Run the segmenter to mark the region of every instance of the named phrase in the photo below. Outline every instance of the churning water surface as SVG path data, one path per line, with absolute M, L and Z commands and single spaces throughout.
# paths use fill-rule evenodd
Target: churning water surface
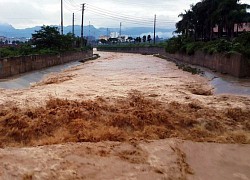
M 203 76 L 208 77 L 206 78 L 210 79 L 210 84 L 215 88 L 214 93 L 217 94 L 225 94 L 246 95 L 250 95 L 250 78 L 245 78 L 241 79 L 230 76 L 217 73 L 205 68 L 198 67 L 196 67 L 200 69 L 204 72 Z M 14 77 L 2 80 L 0 80 L 0 88 L 9 89 L 22 89 L 30 87 L 32 84 L 41 81 L 45 75 L 55 72 L 59 72 L 65 69 L 82 64 L 79 62 L 72 62 L 66 64 L 55 66 L 48 68 L 31 72 L 23 74 L 19 76 Z
M 32 84 L 38 82 L 42 80 L 44 76 L 50 73 L 57 72 L 59 72 L 68 68 L 76 66 L 82 63 L 78 62 L 71 62 L 61 65 L 59 65 L 47 68 L 40 70 L 30 72 L 17 76 L 10 78 L 4 79 L 0 79 L 0 88 L 9 89 L 22 89 L 30 87 Z

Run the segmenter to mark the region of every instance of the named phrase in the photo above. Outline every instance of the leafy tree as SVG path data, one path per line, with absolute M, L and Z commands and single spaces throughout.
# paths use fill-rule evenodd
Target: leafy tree
M 75 38 L 73 34 L 69 33 L 65 35 L 60 35 L 60 33 L 57 27 L 47 26 L 42 26 L 40 30 L 33 34 L 32 35 L 32 42 L 36 47 L 36 49 L 49 49 L 53 51 L 69 51 L 73 49 L 79 40 L 79 38 Z M 84 42 L 85 47 L 87 43 L 85 39 Z M 79 46 L 76 46 L 77 47 L 80 47 L 80 43 Z
M 103 44 L 106 44 L 107 42 L 107 40 L 103 39 L 102 39 L 99 41 Z
M 110 38 L 109 37 L 108 42 L 114 43 L 117 43 L 118 42 L 118 38 Z
M 133 39 L 133 37 L 128 37 L 128 41 L 131 42 Z
M 38 31 L 34 31 L 37 33 L 33 34 L 32 35 L 33 44 L 36 46 L 37 49 L 49 48 L 48 49 L 60 50 L 61 42 L 61 36 L 59 32 L 57 27 L 46 26 L 42 26 L 40 30 Z
M 143 37 L 143 42 L 145 43 L 146 42 L 146 38 L 147 38 L 145 34 Z
M 150 34 L 149 36 L 148 34 L 147 39 L 147 41 L 150 43 L 152 39 Z
M 250 13 L 245 10 L 250 6 L 247 4 L 240 4 L 238 0 L 202 0 L 196 4 L 191 6 L 190 10 L 186 10 L 184 13 L 180 14 L 181 20 L 176 23 L 176 33 L 181 34 L 186 37 L 191 37 L 195 39 L 195 40 L 200 39 L 205 41 L 214 39 L 213 27 L 218 27 L 218 37 L 222 37 L 225 30 L 225 36 L 229 39 L 235 36 L 234 30 L 235 24 L 238 27 L 242 26 L 242 23 L 250 22 Z
M 135 40 L 136 41 L 134 42 L 141 43 L 141 37 L 136 37 Z

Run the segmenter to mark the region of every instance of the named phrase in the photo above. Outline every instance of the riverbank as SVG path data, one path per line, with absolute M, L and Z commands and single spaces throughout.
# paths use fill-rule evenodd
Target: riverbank
M 70 62 L 84 60 L 89 59 L 93 57 L 93 50 L 85 50 L 87 51 L 71 52 L 63 53 L 56 55 L 37 55 L 23 56 L 6 58 L 0 59 L 0 79 L 1 79 L 17 75 L 24 73 L 42 69 L 58 65 L 63 64 Z
M 19 90 L 0 90 L 1 148 L 0 153 L 1 163 L 0 178 L 38 178 L 49 179 L 57 177 L 64 179 L 80 178 L 95 179 L 133 178 L 142 179 L 146 177 L 152 178 L 189 179 L 219 179 L 223 178 L 230 179 L 250 177 L 248 170 L 250 162 L 246 155 L 250 152 L 249 116 L 250 96 L 213 95 L 213 87 L 208 85 L 208 79 L 179 70 L 174 63 L 151 56 L 146 56 L 135 54 L 109 53 L 100 52 L 101 58 L 94 61 L 89 61 L 83 64 L 49 76 L 30 88 Z M 117 169 L 110 168 L 115 164 Z M 219 168 L 221 173 L 216 173 Z M 213 144 L 206 142 L 218 142 Z
M 107 46 L 103 47 L 101 46 L 97 48 L 100 51 L 113 52 L 130 53 L 134 53 L 148 55 L 158 54 L 165 57 L 170 60 L 175 61 L 177 61 L 176 60 L 181 62 L 188 63 L 191 65 L 196 65 L 214 70 L 220 73 L 227 74 L 238 78 L 249 77 L 250 77 L 250 65 L 249 61 L 246 57 L 239 53 L 225 54 L 227 53 L 217 53 L 211 54 L 200 51 L 197 51 L 190 55 L 184 53 L 176 52 L 171 54 L 166 52 L 165 48 L 163 47 L 139 47 L 141 46 L 135 47 L 125 47 L 113 46 L 115 47 L 109 46 L 111 47 Z

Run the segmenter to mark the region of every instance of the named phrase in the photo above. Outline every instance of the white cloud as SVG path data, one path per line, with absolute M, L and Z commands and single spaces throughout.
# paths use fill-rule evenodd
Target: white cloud
M 123 22 L 123 26 L 127 27 L 132 26 L 151 26 L 155 14 L 157 14 L 157 25 L 163 27 L 174 27 L 174 22 L 178 21 L 178 14 L 189 8 L 191 4 L 196 4 L 199 0 L 156 0 L 152 2 L 152 0 L 136 0 L 138 1 L 130 0 L 85 0 L 86 6 L 84 22 L 86 26 L 90 21 L 94 26 L 101 27 L 119 27 L 119 22 Z M 0 22 L 12 24 L 16 28 L 30 27 L 38 25 L 39 26 L 43 24 L 50 25 L 60 25 L 60 0 L 1 0 L 0 3 L 1 10 L 0 11 Z M 64 24 L 69 26 L 72 22 L 72 13 L 75 12 L 75 24 L 81 24 L 81 11 L 80 11 L 82 0 L 64 0 Z M 118 19 L 116 18 L 125 16 L 134 20 L 133 23 L 122 18 Z M 249 0 L 242 0 L 241 3 L 249 3 Z M 140 21 L 141 17 L 143 20 Z

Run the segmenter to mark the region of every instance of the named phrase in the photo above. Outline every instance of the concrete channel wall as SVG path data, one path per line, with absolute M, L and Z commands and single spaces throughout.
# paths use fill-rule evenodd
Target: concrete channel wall
M 202 52 L 197 52 L 193 55 L 179 54 L 181 53 L 172 54 L 166 53 L 164 48 L 156 47 L 138 47 L 116 48 L 105 48 L 99 47 L 96 49 L 100 51 L 119 52 L 131 53 L 150 54 L 159 54 L 171 60 L 176 60 L 182 62 L 188 63 L 193 65 L 197 65 L 211 69 L 221 73 L 228 74 L 237 77 L 250 77 L 250 64 L 249 60 L 245 58 L 240 54 L 234 54 L 228 55 L 216 53 L 211 55 L 210 54 L 206 54 Z
M 26 56 L 14 57 L 2 59 L 0 59 L 0 78 L 4 78 L 35 70 L 37 70 L 57 65 L 63 64 L 69 62 L 87 59 L 87 58 L 91 58 L 93 55 L 93 50 L 87 50 L 89 51 L 77 52 L 71 52 L 65 53 L 58 55 L 36 55 Z

